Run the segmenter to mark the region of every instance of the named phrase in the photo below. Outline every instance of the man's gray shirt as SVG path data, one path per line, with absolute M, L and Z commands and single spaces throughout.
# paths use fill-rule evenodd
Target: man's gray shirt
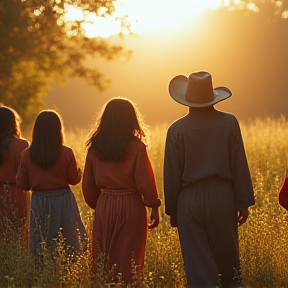
M 203 108 L 189 108 L 189 114 L 176 121 L 169 127 L 166 140 L 164 164 L 164 180 L 165 210 L 167 215 L 176 216 L 177 198 L 182 189 L 200 180 L 214 176 L 218 176 L 222 178 L 231 179 L 233 187 L 236 207 L 237 211 L 255 204 L 254 195 L 250 174 L 245 152 L 239 124 L 235 116 L 221 111 L 216 110 L 213 106 Z

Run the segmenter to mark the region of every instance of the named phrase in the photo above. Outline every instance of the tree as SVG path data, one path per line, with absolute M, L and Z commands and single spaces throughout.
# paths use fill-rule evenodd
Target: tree
M 0 0 L 0 61 L 1 65 L 0 72 L 0 102 L 12 107 L 17 110 L 21 117 L 27 121 L 32 120 L 44 103 L 44 96 L 49 88 L 52 81 L 56 79 L 64 79 L 69 76 L 85 78 L 90 83 L 100 89 L 104 89 L 109 82 L 100 71 L 84 65 L 87 56 L 104 58 L 108 60 L 112 60 L 122 55 L 127 55 L 129 51 L 124 50 L 121 45 L 114 45 L 102 38 L 87 38 L 81 24 L 85 20 L 71 21 L 66 18 L 65 12 L 68 5 L 80 8 L 87 14 L 95 13 L 100 17 L 113 17 L 122 25 L 122 29 L 129 30 L 129 24 L 125 18 L 116 18 L 113 14 L 115 7 L 112 0 Z
M 288 1 L 286 0 L 222 0 L 222 5 L 228 7 L 229 10 L 241 10 L 255 12 L 261 11 L 265 10 L 265 12 L 271 14 L 277 18 L 281 18 L 286 19 L 288 18 Z

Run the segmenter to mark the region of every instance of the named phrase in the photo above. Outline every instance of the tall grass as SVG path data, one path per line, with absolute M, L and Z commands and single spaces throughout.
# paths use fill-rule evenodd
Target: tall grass
M 288 166 L 288 121 L 283 117 L 276 119 L 256 119 L 240 124 L 256 197 L 256 205 L 250 208 L 250 215 L 246 224 L 239 228 L 240 253 L 243 277 L 243 282 L 246 288 L 275 288 L 288 287 L 288 231 L 287 212 L 277 204 L 277 192 Z M 89 252 L 72 261 L 61 259 L 61 241 L 53 260 L 46 259 L 47 263 L 53 263 L 53 267 L 41 272 L 29 254 L 20 241 L 21 237 L 13 229 L 0 237 L 0 287 L 7 287 L 8 282 L 16 287 L 90 287 L 92 282 L 89 276 L 90 258 Z M 145 264 L 140 281 L 143 288 L 184 288 L 186 284 L 178 236 L 176 228 L 171 228 L 168 217 L 164 215 L 164 206 L 160 208 L 161 222 L 158 228 L 149 231 L 148 235 L 145 258 Z M 148 152 L 153 167 L 160 196 L 164 204 L 162 172 L 165 138 L 168 125 L 163 124 L 150 128 L 150 142 Z M 79 129 L 75 131 L 66 131 L 66 143 L 73 148 L 79 164 L 83 168 L 85 160 L 85 153 L 84 143 L 88 131 Z M 84 202 L 80 184 L 72 188 L 77 200 L 82 217 L 89 235 L 91 235 L 93 212 Z M 95 283 L 93 287 L 100 287 L 100 283 Z

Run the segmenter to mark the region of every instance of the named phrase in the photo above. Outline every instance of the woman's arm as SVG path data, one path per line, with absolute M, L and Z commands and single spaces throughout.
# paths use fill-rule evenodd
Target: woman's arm
M 90 208 L 95 209 L 100 193 L 100 189 L 96 186 L 95 181 L 93 166 L 91 155 L 92 154 L 88 152 L 85 163 L 83 175 L 82 188 L 83 194 L 85 201 Z

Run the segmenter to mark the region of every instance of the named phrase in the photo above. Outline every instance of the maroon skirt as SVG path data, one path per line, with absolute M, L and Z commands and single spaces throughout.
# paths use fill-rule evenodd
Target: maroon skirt
M 126 282 L 132 282 L 136 272 L 143 265 L 146 241 L 147 237 L 147 227 L 148 223 L 146 209 L 141 195 L 136 191 L 129 191 L 105 190 L 100 194 L 95 211 L 92 240 L 93 270 L 94 273 L 101 274 L 101 269 L 108 283 L 116 274 L 121 273 L 122 279 Z

